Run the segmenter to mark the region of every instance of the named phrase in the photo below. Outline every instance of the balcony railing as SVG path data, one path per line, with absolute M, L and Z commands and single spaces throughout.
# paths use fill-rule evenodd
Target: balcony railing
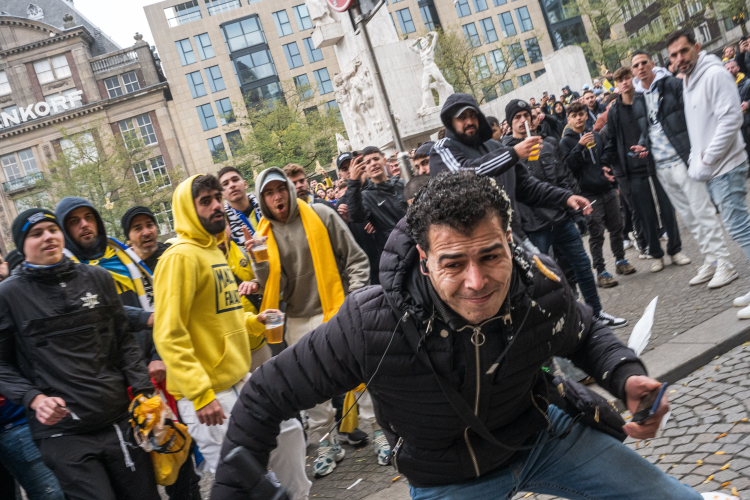
M 138 56 L 136 51 L 129 51 L 116 54 L 102 59 L 94 60 L 91 63 L 92 70 L 94 74 L 103 73 L 127 65 L 138 62 Z
M 3 183 L 3 188 L 6 193 L 10 193 L 35 186 L 38 182 L 44 180 L 44 175 L 40 172 L 36 172 L 20 178 L 10 181 Z

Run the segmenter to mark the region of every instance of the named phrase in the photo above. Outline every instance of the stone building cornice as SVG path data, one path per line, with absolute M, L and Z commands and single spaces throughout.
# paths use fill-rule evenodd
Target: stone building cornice
M 66 30 L 60 30 L 41 22 L 23 18 L 11 16 L 0 16 L 0 26 L 13 26 L 29 28 L 48 33 L 48 37 L 29 44 L 2 50 L 0 50 L 0 57 L 5 57 L 38 48 L 47 46 L 78 37 L 83 38 L 89 45 L 93 43 L 94 39 L 87 29 L 81 26 Z

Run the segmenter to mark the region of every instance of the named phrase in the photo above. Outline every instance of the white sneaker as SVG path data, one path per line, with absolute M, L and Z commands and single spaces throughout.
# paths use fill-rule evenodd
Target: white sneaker
M 653 259 L 653 263 L 649 271 L 653 273 L 662 271 L 664 268 L 664 261 L 663 257 L 658 259 Z
M 734 267 L 730 262 L 720 261 L 717 266 L 714 276 L 708 284 L 708 288 L 711 289 L 719 288 L 728 284 L 737 279 L 739 275 Z
M 690 258 L 685 255 L 681 252 L 676 253 L 676 254 L 671 256 L 671 262 L 673 265 L 677 265 L 681 266 L 690 264 L 692 262 Z
M 648 252 L 641 251 L 639 254 L 639 259 L 644 260 L 650 260 L 654 258 L 647 253 Z
M 742 296 L 735 299 L 734 298 L 733 305 L 735 307 L 745 307 L 750 306 L 750 292 L 748 292 L 748 293 Z
M 750 306 L 740 309 L 737 313 L 737 317 L 740 319 L 750 319 Z
M 625 240 L 623 240 L 623 249 L 626 250 L 627 250 L 633 247 L 633 244 L 631 240 L 627 239 Z
M 689 285 L 693 286 L 705 283 L 710 281 L 714 275 L 716 271 L 716 267 L 710 262 L 705 262 L 699 269 L 697 275 L 689 281 Z

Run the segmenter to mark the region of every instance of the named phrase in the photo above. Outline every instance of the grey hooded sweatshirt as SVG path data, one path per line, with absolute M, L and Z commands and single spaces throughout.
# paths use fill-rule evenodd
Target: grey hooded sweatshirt
M 271 223 L 273 234 L 278 247 L 281 264 L 280 292 L 287 305 L 286 314 L 293 318 L 307 318 L 323 313 L 322 309 L 312 257 L 306 234 L 301 219 L 294 185 L 279 168 L 273 167 L 261 172 L 256 181 L 256 197 L 259 203 L 263 217 Z M 345 293 L 347 294 L 367 285 L 369 281 L 370 266 L 365 252 L 358 246 L 346 224 L 333 209 L 323 204 L 316 203 L 310 206 L 320 218 L 327 230 Z M 286 177 L 289 194 L 289 217 L 285 223 L 275 221 L 261 194 L 260 189 L 264 179 L 270 172 L 276 172 Z M 257 264 L 253 262 L 252 267 L 263 292 L 268 276 L 268 262 Z

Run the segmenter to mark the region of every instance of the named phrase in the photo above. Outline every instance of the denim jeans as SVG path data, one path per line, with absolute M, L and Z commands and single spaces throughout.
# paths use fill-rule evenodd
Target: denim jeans
M 565 439 L 555 439 L 523 453 L 506 467 L 477 479 L 452 485 L 426 488 L 411 487 L 411 495 L 414 500 L 494 500 L 509 499 L 521 491 L 552 495 L 575 500 L 641 500 L 648 499 L 671 500 L 701 500 L 702 496 L 688 486 L 681 484 L 613 437 L 585 426 L 577 422 Z M 550 406 L 548 413 L 551 423 L 551 429 L 542 433 L 538 439 L 540 443 L 566 430 L 572 419 L 556 406 Z
M 64 500 L 64 496 L 58 481 L 52 472 L 44 463 L 37 447 L 32 438 L 28 424 L 23 424 L 11 428 L 0 433 L 0 461 L 26 491 L 29 500 Z
M 529 240 L 544 253 L 548 253 L 553 245 L 556 252 L 563 256 L 573 270 L 578 284 L 585 301 L 593 310 L 594 315 L 598 314 L 602 309 L 591 267 L 591 263 L 584 247 L 582 239 L 573 221 L 567 220 L 546 231 L 526 232 Z
M 750 261 L 750 216 L 746 198 L 747 194 L 746 183 L 748 175 L 748 160 L 743 164 L 725 174 L 716 177 L 710 180 L 707 185 L 713 202 L 717 205 L 726 229 L 730 236 L 742 249 L 746 256 Z

